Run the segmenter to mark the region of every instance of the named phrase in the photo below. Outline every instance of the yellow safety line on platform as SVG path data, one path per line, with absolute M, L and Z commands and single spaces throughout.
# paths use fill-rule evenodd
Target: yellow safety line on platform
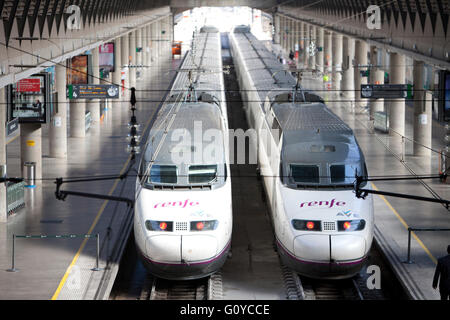
M 379 196 L 387 205 L 391 210 L 406 229 L 407 231 L 409 227 L 406 222 L 400 215 L 387 200 L 383 195 L 379 195 Z M 412 235 L 419 244 L 427 254 L 433 262 L 435 264 L 437 264 L 437 259 L 433 256 L 429 250 L 413 231 L 411 233 Z M 372 183 L 373 188 L 377 191 L 379 191 L 379 189 Z
M 82 243 L 80 247 L 66 271 L 57 288 L 54 294 L 50 300 L 56 300 L 58 297 L 73 267 L 77 261 L 89 238 L 85 238 Z M 109 200 L 105 200 L 98 213 L 96 217 L 87 234 L 91 234 L 96 225 L 100 218 L 104 210 L 109 202 Z M 116 179 L 115 182 L 108 195 L 112 195 L 116 188 L 120 180 L 121 179 Z M 120 173 L 121 176 L 126 169 L 128 165 L 131 160 L 131 156 L 129 156 Z M 152 118 L 155 113 L 158 109 L 156 109 L 149 118 L 143 131 L 145 133 L 150 123 Z

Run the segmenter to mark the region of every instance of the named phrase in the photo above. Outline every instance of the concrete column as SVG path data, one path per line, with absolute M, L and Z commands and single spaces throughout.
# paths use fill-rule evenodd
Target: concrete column
M 352 62 L 354 58 L 355 50 L 355 42 L 354 38 L 344 36 L 343 41 L 343 71 L 344 69 L 341 86 L 343 96 L 350 99 L 355 99 L 354 73 Z
M 7 161 L 6 142 L 6 114 L 7 104 L 5 88 L 4 87 L 0 89 L 0 166 L 6 166 Z M 3 223 L 7 221 L 7 205 L 6 184 L 4 183 L 0 183 L 0 223 Z
M 137 29 L 135 32 L 136 42 L 136 48 L 141 48 L 142 46 L 142 31 L 141 29 Z M 136 64 L 138 65 L 142 65 L 142 53 L 138 53 L 137 51 L 136 56 Z
M 90 99 L 86 101 L 86 109 L 91 112 L 92 121 L 90 130 L 96 131 L 100 128 L 100 99 Z M 92 49 L 92 84 L 100 84 L 99 56 L 99 49 L 100 48 L 96 47 Z
M 156 23 L 152 23 L 151 26 L 151 60 L 152 62 L 156 61 L 157 55 L 157 30 Z
M 432 147 L 432 95 L 429 93 L 425 94 L 424 87 L 424 62 L 415 60 L 414 63 L 414 69 L 413 73 L 414 83 L 414 133 L 413 138 L 417 143 L 413 143 L 413 152 L 415 156 L 431 156 L 431 150 L 423 147 L 422 144 L 430 148 Z
M 23 171 L 23 164 L 26 162 L 35 162 L 36 164 L 35 171 L 36 169 L 36 179 L 42 179 L 42 133 L 41 124 L 21 124 L 20 128 L 21 132 L 20 138 L 21 154 L 21 162 L 20 164 Z M 24 172 L 22 172 L 22 176 L 24 176 Z
M 125 96 L 129 96 L 130 81 L 129 83 L 130 75 L 130 68 L 128 68 L 129 62 L 129 34 L 128 34 L 121 37 L 121 61 L 122 65 L 125 69 L 125 88 L 124 92 Z
M 284 44 L 286 42 L 284 41 L 285 37 L 285 29 L 284 20 L 285 20 L 283 16 L 279 16 L 280 22 L 280 46 L 283 51 L 285 46 Z
M 143 72 L 144 72 L 148 69 L 146 68 L 147 64 L 147 49 L 146 51 L 147 43 L 147 27 L 143 27 L 142 30 L 142 40 L 141 44 L 142 50 L 142 60 L 141 62 L 143 66 Z
M 151 42 L 152 34 L 151 27 L 149 24 L 147 27 L 147 36 L 145 44 L 148 49 L 147 55 L 147 59 L 146 63 L 149 68 L 151 65 L 152 57 L 151 46 Z M 150 70 L 150 68 L 147 69 Z
M 332 58 L 332 70 L 333 72 L 332 77 L 333 85 L 333 89 L 339 91 L 341 90 L 341 83 L 342 77 L 341 70 L 342 72 L 343 51 L 343 38 L 342 34 L 333 33 L 332 38 L 332 49 L 333 53 Z
M 289 45 L 288 52 L 294 51 L 295 33 L 295 21 L 291 19 L 289 19 Z
M 405 99 L 392 99 L 389 106 L 390 114 L 390 128 L 394 130 L 399 134 L 405 136 Z M 403 55 L 391 52 L 390 55 L 390 70 L 389 68 L 390 82 L 392 84 L 405 84 L 405 56 Z M 398 136 L 395 132 L 393 135 Z
M 331 73 L 332 71 L 332 54 L 333 56 L 332 47 L 332 33 L 327 31 L 326 31 L 324 35 L 324 68 L 326 72 Z
M 137 62 L 136 57 L 137 59 L 136 50 L 136 31 L 134 31 L 129 34 L 129 47 L 130 63 L 132 66 L 129 71 L 130 75 L 130 87 L 135 87 L 136 85 L 136 68 Z
M 57 94 L 57 99 L 56 112 L 53 117 L 53 120 L 50 125 L 49 143 L 50 157 L 57 158 L 67 158 L 67 108 L 66 85 L 66 68 L 62 65 L 56 63 L 55 70 L 55 83 Z
M 367 77 L 362 77 L 359 71 L 367 70 L 367 68 L 361 68 L 357 66 L 362 65 L 368 65 L 367 56 L 367 43 L 358 39 L 355 43 L 355 66 L 354 71 L 355 93 L 355 100 L 357 101 L 355 105 L 356 109 L 356 112 L 362 112 L 363 110 L 362 108 L 367 105 L 367 99 L 362 99 L 360 91 L 361 89 L 361 84 L 367 84 Z
M 276 14 L 274 16 L 273 22 L 274 20 L 274 43 L 276 44 L 280 44 L 280 32 L 281 28 L 280 21 L 280 16 Z
M 116 38 L 114 42 L 115 42 L 115 57 L 114 55 L 115 63 L 115 70 L 112 74 L 112 82 L 117 85 L 121 86 L 121 77 L 122 57 L 122 42 L 120 38 Z M 119 97 L 123 96 L 122 95 L 122 90 L 120 87 L 119 93 Z
M 310 34 L 311 42 L 315 44 L 315 46 L 317 46 L 316 29 L 316 27 L 312 25 L 310 27 Z M 315 69 L 316 69 L 316 57 L 317 53 L 313 55 L 310 55 L 309 60 L 309 64 L 310 68 Z
M 307 68 L 311 68 L 310 64 L 309 63 L 310 59 L 308 58 L 310 57 L 309 50 L 309 46 L 311 41 L 310 32 L 310 25 L 309 25 L 305 23 L 304 26 L 304 30 L 305 40 L 304 44 L 305 44 L 304 66 Z
M 70 136 L 77 138 L 84 138 L 86 130 L 85 120 L 86 106 L 86 99 L 74 99 L 70 101 Z
M 319 27 L 318 26 L 316 34 L 317 42 L 317 47 L 321 48 L 322 51 L 318 51 L 316 55 L 316 61 L 317 67 L 320 72 L 323 72 L 324 70 L 324 53 L 323 49 L 324 47 L 324 29 Z
M 299 22 L 299 32 L 297 38 L 298 36 L 299 50 L 299 57 L 297 62 L 299 63 L 302 62 L 302 64 L 304 60 L 303 56 L 305 55 L 305 42 L 304 37 L 305 39 L 304 30 L 304 24 L 303 22 Z
M 370 51 L 371 49 L 370 62 L 372 66 L 370 70 L 370 77 L 369 79 L 371 84 L 384 84 L 384 71 L 379 69 L 377 65 L 378 61 L 377 57 L 378 53 L 377 51 L 382 49 L 375 46 L 371 46 Z M 373 119 L 375 112 L 384 112 L 384 99 L 370 99 L 370 115 L 371 119 Z

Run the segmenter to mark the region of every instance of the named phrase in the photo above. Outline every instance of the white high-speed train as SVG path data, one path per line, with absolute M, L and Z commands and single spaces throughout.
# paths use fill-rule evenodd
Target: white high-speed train
M 184 280 L 206 277 L 221 268 L 225 261 L 231 244 L 232 218 L 231 182 L 228 155 L 228 123 L 224 92 L 224 83 L 222 69 L 220 35 L 216 30 L 209 28 L 194 36 L 191 49 L 186 56 L 169 94 L 161 108 L 151 129 L 141 162 L 136 187 L 134 230 L 136 245 L 145 266 L 150 272 L 158 277 L 171 280 Z
M 289 72 L 280 71 L 283 67 L 272 53 L 244 27 L 238 27 L 230 35 L 230 46 L 244 101 L 246 116 L 250 126 L 257 131 L 257 145 L 258 163 L 269 202 L 278 251 L 284 264 L 301 274 L 309 277 L 335 279 L 351 277 L 359 272 L 365 262 L 372 243 L 374 226 L 373 199 L 369 196 L 365 199 L 358 199 L 353 191 L 354 175 L 367 176 L 364 157 L 351 129 L 327 108 L 320 97 L 303 89 Z

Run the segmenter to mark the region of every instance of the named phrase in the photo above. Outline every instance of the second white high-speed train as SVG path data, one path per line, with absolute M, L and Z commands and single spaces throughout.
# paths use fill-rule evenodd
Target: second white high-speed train
M 246 116 L 250 126 L 257 131 L 257 145 L 258 163 L 269 202 L 278 251 L 284 264 L 303 275 L 314 278 L 348 278 L 358 273 L 364 264 L 372 244 L 374 223 L 373 200 L 371 196 L 361 199 L 356 197 L 353 188 L 354 177 L 367 175 L 364 157 L 352 131 L 346 124 L 327 108 L 320 97 L 301 88 L 290 73 L 282 71 L 283 67 L 269 50 L 249 32 L 248 27 L 236 28 L 230 36 L 231 50 L 245 104 Z
M 171 280 L 184 280 L 206 277 L 221 268 L 225 261 L 231 244 L 232 220 L 231 182 L 228 155 L 228 128 L 227 111 L 224 96 L 224 86 L 222 70 L 220 35 L 216 30 L 209 28 L 194 36 L 191 49 L 187 54 L 166 101 L 162 106 L 151 129 L 141 162 L 136 187 L 134 230 L 136 245 L 145 266 L 150 272 L 158 277 Z

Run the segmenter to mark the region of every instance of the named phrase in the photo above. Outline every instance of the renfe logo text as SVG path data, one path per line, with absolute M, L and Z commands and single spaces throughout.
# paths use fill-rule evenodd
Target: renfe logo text
M 159 207 L 161 208 L 178 207 L 184 208 L 189 207 L 191 207 L 199 205 L 199 202 L 188 200 L 190 199 L 185 199 L 187 200 L 182 201 L 164 202 L 155 204 L 154 207 L 155 209 Z
M 336 203 L 336 199 L 332 199 L 331 201 L 318 201 L 304 202 L 300 204 L 300 208 L 313 207 L 326 207 L 331 208 L 335 206 L 337 207 L 341 207 L 346 205 L 346 202 L 341 201 L 337 201 Z

